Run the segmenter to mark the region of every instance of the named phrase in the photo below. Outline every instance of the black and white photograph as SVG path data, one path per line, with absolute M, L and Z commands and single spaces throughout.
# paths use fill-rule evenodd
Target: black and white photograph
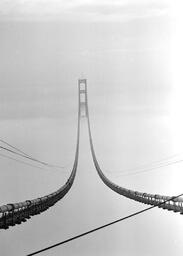
M 178 0 L 0 0 L 0 256 L 7 256 L 122 256 L 183 256 L 183 67 L 183 1 Z

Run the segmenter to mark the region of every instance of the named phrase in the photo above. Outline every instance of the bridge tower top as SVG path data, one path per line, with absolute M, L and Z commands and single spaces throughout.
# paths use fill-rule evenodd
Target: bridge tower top
M 87 95 L 87 79 L 78 79 L 78 83 L 79 99 L 79 103 L 80 117 L 86 117 L 88 116 L 88 112 Z
M 85 93 L 87 89 L 87 79 L 78 79 L 78 81 L 79 89 L 80 93 Z

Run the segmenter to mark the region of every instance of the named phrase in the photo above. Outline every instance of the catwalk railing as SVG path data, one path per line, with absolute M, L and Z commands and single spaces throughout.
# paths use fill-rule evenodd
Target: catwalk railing
M 77 140 L 75 158 L 72 170 L 70 175 L 66 183 L 60 188 L 54 192 L 44 196 L 31 200 L 27 200 L 22 202 L 16 203 L 11 203 L 1 206 L 0 207 L 0 229 L 8 229 L 10 225 L 11 226 L 15 226 L 16 224 L 20 224 L 33 216 L 45 211 L 65 196 L 72 186 L 73 183 L 75 178 L 78 162 L 79 152 L 79 148 L 80 126 L 80 112 L 78 112 L 78 119 L 77 136 Z
M 89 115 L 88 106 L 88 101 L 87 103 L 87 114 L 88 112 L 87 118 L 89 135 L 91 152 L 95 167 L 100 177 L 104 183 L 106 185 L 115 192 L 128 198 L 145 204 L 152 205 L 156 206 L 160 208 L 170 210 L 168 211 L 178 212 L 182 214 L 183 214 L 183 199 L 182 197 L 168 196 L 154 194 L 150 194 L 141 192 L 135 191 L 121 187 L 113 182 L 105 176 L 100 167 L 98 163 L 94 149 L 91 132 Z

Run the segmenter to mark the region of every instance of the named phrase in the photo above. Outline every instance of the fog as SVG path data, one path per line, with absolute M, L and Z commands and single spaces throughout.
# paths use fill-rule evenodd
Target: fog
M 0 138 L 18 147 L 38 159 L 63 167 L 40 169 L 7 159 L 6 156 L 21 159 L 1 150 L 0 155 L 0 205 L 39 197 L 52 192 L 64 184 L 69 176 L 73 164 L 76 144 L 77 124 L 78 90 L 77 80 L 82 76 L 88 80 L 88 98 L 92 132 L 95 150 L 100 165 L 105 174 L 113 181 L 122 186 L 143 192 L 173 196 L 182 193 L 182 163 L 135 174 L 136 171 L 165 159 L 182 159 L 182 131 L 183 123 L 181 117 L 182 111 L 181 60 L 181 22 L 179 10 L 182 3 L 178 2 L 173 6 L 163 1 L 113 1 L 92 1 L 16 1 L 12 4 L 8 1 L 1 1 L 0 32 Z M 75 182 L 68 194 L 54 206 L 44 213 L 33 217 L 25 223 L 0 232 L 0 245 L 2 255 L 25 255 L 91 229 L 145 208 L 142 204 L 127 199 L 115 193 L 103 184 L 96 172 L 90 152 L 86 121 L 84 117 L 81 121 L 81 136 L 78 168 Z M 154 209 L 143 214 L 46 252 L 41 255 L 113 255 L 138 256 L 182 255 L 182 216 L 162 209 Z

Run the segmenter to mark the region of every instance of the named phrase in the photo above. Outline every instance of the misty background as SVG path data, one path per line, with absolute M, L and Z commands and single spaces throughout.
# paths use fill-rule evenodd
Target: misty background
M 1 150 L 0 155 L 0 205 L 36 198 L 52 192 L 64 184 L 70 173 L 74 159 L 76 140 L 78 96 L 77 80 L 83 76 L 88 82 L 88 98 L 92 132 L 97 158 L 104 172 L 111 180 L 124 187 L 153 194 L 176 195 L 182 193 L 182 163 L 139 174 L 132 174 L 138 169 L 168 158 L 179 159 L 183 158 L 182 141 L 182 79 L 181 75 L 182 49 L 182 34 L 181 1 L 175 1 L 174 5 L 167 1 L 145 1 L 139 0 L 117 1 L 105 0 L 95 1 L 84 0 L 67 1 L 15 0 L 15 1 L 0 1 L 0 137 L 38 159 L 62 166 L 64 168 L 42 170 L 21 164 L 5 157 L 12 156 Z M 107 188 L 99 178 L 92 162 L 85 118 L 81 122 L 81 143 L 78 169 L 75 182 L 70 192 L 59 202 L 43 214 L 33 217 L 24 224 L 0 232 L 0 244 L 2 255 L 24 255 L 124 216 L 145 208 L 145 206 L 122 197 Z M 158 208 L 129 220 L 41 254 L 45 255 L 116 255 L 135 256 L 182 255 L 182 216 Z

